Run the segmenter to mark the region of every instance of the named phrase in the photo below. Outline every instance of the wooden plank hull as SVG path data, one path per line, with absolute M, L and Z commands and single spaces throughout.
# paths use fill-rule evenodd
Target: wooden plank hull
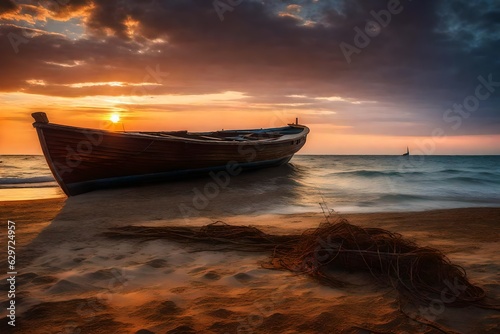
M 144 133 L 121 133 L 51 124 L 46 121 L 38 119 L 33 115 L 37 121 L 33 124 L 37 131 L 44 154 L 54 176 L 66 194 L 70 196 L 98 189 L 119 186 L 161 181 L 182 177 L 226 170 L 225 172 L 237 174 L 242 170 L 275 166 L 288 162 L 295 153 L 300 150 L 305 143 L 309 130 L 306 126 L 294 125 L 278 129 L 268 129 L 276 134 L 285 133 L 277 139 L 270 138 L 248 141 L 205 140 L 185 138 L 167 135 L 155 136 Z M 253 130 L 257 133 L 267 133 L 263 130 Z

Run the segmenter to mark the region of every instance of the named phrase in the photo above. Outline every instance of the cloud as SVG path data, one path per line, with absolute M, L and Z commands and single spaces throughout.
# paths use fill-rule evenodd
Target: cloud
M 11 0 L 7 0 L 0 2 L 0 15 L 3 15 L 7 13 L 15 11 L 17 8 L 17 7 L 16 3 Z
M 44 8 L 31 5 L 20 5 L 15 10 L 2 14 L 2 18 L 5 20 L 8 20 L 16 22 L 20 22 L 24 21 L 33 25 L 38 22 L 43 21 L 44 23 L 51 14 Z
M 500 37 L 500 9 L 497 3 L 487 0 L 471 1 L 457 0 L 452 2 L 442 2 L 437 10 L 442 20 L 437 27 L 438 30 L 446 34 L 453 40 L 461 40 L 465 49 L 469 50 L 482 47 L 489 43 L 497 41 Z
M 46 22 L 50 19 L 56 21 L 67 21 L 72 18 L 83 16 L 92 6 L 92 1 L 70 0 L 72 1 L 60 0 L 62 1 L 46 0 L 32 1 L 28 0 L 18 5 L 12 2 L 7 1 L 0 4 L 0 19 L 8 23 L 23 22 L 30 24 L 32 28 L 40 22 Z
M 140 1 L 124 0 L 79 0 L 61 6 L 54 1 L 42 1 L 43 7 L 28 13 L 29 7 L 5 9 L 5 2 L 0 9 L 5 22 L 0 28 L 0 49 L 9 51 L 0 53 L 0 91 L 28 93 L 67 97 L 110 95 L 134 95 L 142 85 L 150 88 L 140 91 L 142 95 L 184 95 L 215 94 L 231 91 L 241 92 L 254 99 L 268 100 L 276 106 L 303 110 L 313 115 L 313 122 L 337 122 L 370 132 L 388 131 L 427 134 L 437 125 L 450 126 L 443 122 L 443 113 L 455 103 L 462 103 L 465 97 L 474 92 L 478 76 L 493 73 L 496 80 L 500 81 L 498 55 L 500 3 L 490 0 L 476 2 L 456 1 L 401 1 L 401 12 L 392 16 L 387 26 L 376 30 L 368 45 L 352 56 L 352 62 L 348 64 L 339 46 L 342 42 L 355 45 L 356 26 L 364 30 L 367 21 L 374 21 L 373 12 L 380 14 L 387 10 L 388 0 L 364 1 L 341 0 L 316 2 L 303 0 L 295 3 L 244 1 L 224 14 L 224 21 L 220 21 L 211 1 L 201 0 Z M 497 92 L 482 103 L 480 111 L 468 118 L 457 132 L 500 133 L 490 124 L 498 124 L 499 97 Z M 86 33 L 77 39 L 37 26 L 27 26 L 13 20 L 12 16 L 23 13 L 35 21 L 48 20 L 66 20 L 80 15 Z M 18 36 L 18 53 L 14 52 L 11 36 Z M 156 68 L 167 75 L 159 79 L 153 75 Z M 109 82 L 130 83 L 112 86 Z M 80 85 L 101 82 L 101 85 Z
M 40 6 L 47 10 L 51 13 L 52 17 L 61 20 L 66 20 L 72 17 L 78 16 L 84 14 L 88 10 L 93 7 L 93 0 L 61 0 L 57 1 L 51 0 L 37 0 L 35 1 L 30 1 L 35 5 Z

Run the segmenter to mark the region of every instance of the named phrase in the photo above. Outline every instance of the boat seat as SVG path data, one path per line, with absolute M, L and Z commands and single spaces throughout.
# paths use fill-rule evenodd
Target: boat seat
M 211 140 L 215 140 L 219 141 L 223 140 L 223 139 L 215 137 L 207 136 L 197 136 L 197 137 Z

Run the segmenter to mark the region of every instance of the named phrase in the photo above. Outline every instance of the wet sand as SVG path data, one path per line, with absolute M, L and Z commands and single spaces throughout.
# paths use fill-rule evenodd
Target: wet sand
M 325 219 L 321 213 L 275 214 L 269 213 L 241 213 L 232 209 L 239 204 L 208 206 L 196 216 L 183 217 L 168 197 L 155 197 L 152 189 L 121 191 L 119 199 L 115 193 L 98 193 L 67 199 L 0 203 L 1 220 L 15 220 L 17 230 L 16 333 L 294 333 L 441 333 L 436 329 L 411 320 L 400 312 L 396 293 L 391 287 L 378 285 L 367 275 L 339 271 L 339 278 L 354 285 L 337 289 L 320 285 L 310 278 L 288 272 L 263 269 L 260 265 L 268 259 L 268 254 L 231 251 L 196 251 L 188 245 L 160 240 L 141 241 L 109 239 L 101 235 L 111 227 L 128 225 L 173 226 L 185 225 L 200 226 L 219 220 L 236 225 L 254 225 L 271 233 L 292 233 L 316 226 Z M 365 227 L 379 227 L 400 233 L 421 245 L 439 248 L 455 263 L 465 268 L 471 281 L 484 288 L 492 303 L 500 304 L 500 248 L 498 242 L 500 234 L 500 208 L 472 208 L 420 212 L 357 214 L 342 215 L 353 224 Z M 407 308 L 408 314 L 435 321 L 444 328 L 460 333 L 500 333 L 500 312 L 473 307 L 451 308 L 442 301 L 436 301 L 431 305 L 419 309 Z M 0 333 L 13 333 L 5 317 L 7 296 L 5 292 L 0 297 L 1 307 Z M 2 275 L 1 291 L 7 291 L 6 276 Z M 5 252 L 0 259 L 0 267 L 7 268 Z M 179 198 L 182 203 L 189 203 L 189 198 Z M 2 232 L 2 245 L 6 244 L 5 233 Z

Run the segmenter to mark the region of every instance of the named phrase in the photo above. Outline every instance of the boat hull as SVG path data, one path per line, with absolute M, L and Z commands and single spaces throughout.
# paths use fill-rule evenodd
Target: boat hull
M 157 182 L 198 175 L 205 175 L 222 171 L 235 175 L 244 170 L 275 166 L 288 162 L 291 158 L 305 143 L 308 131 L 307 127 L 297 126 L 302 128 L 277 140 L 270 139 L 240 142 L 229 142 L 193 140 L 171 136 L 159 137 L 136 133 L 123 133 L 89 129 L 50 124 L 46 121 L 33 123 L 39 137 L 43 152 L 54 176 L 65 193 L 71 196 L 94 190 L 113 187 L 134 185 L 153 182 Z

